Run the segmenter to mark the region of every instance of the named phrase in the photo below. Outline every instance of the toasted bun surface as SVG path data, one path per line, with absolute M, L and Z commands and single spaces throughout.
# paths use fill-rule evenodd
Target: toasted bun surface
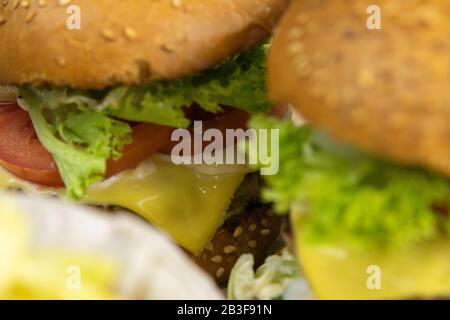
M 235 216 L 226 221 L 222 227 L 218 229 L 212 240 L 198 256 L 192 256 L 195 262 L 207 272 L 220 284 L 226 282 L 233 267 L 240 255 L 247 253 L 253 254 L 257 266 L 262 263 L 269 253 L 269 249 L 273 246 L 280 233 L 281 220 L 280 217 L 275 215 L 270 207 L 265 205 L 260 205 L 249 209 L 241 215 Z
M 352 0 L 346 1 L 324 0 L 320 1 L 298 0 L 293 2 L 276 33 L 269 58 L 269 84 L 271 96 L 275 101 L 292 103 L 300 113 L 315 125 L 328 131 L 336 137 L 356 144 L 366 149 L 408 164 L 423 165 L 450 175 L 450 24 L 450 0 L 428 1 L 415 0 L 401 1 L 380 0 L 375 3 L 381 8 L 381 30 L 368 30 L 367 21 L 373 14 L 366 11 L 374 2 L 370 0 Z
M 80 88 L 96 89 L 120 83 L 129 84 L 138 84 L 154 79 L 170 79 L 206 69 L 228 57 L 257 44 L 268 36 L 289 0 L 100 0 L 21 0 L 0 1 L 0 84 L 10 84 L 47 83 L 53 85 L 67 85 Z M 80 10 L 81 30 L 67 28 L 67 23 L 72 26 L 77 13 L 77 5 Z

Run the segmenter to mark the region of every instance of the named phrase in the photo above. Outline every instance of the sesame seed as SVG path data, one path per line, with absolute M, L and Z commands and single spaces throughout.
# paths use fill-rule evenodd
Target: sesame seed
M 261 235 L 269 235 L 270 233 L 270 229 L 262 229 L 260 232 Z
M 308 60 L 301 56 L 298 56 L 294 62 L 296 69 L 299 75 L 305 77 L 309 75 L 311 71 Z
M 175 46 L 172 44 L 162 44 L 161 47 L 161 49 L 169 53 L 171 53 L 175 50 Z
M 177 8 L 181 7 L 182 3 L 182 0 L 172 0 L 171 2 L 174 7 Z
M 15 9 L 19 6 L 20 2 L 20 0 L 13 0 L 13 4 L 12 5 L 13 9 Z
M 177 31 L 177 33 L 175 35 L 175 39 L 179 42 L 180 42 L 184 40 L 185 40 L 186 36 L 183 32 L 179 31 Z
M 26 18 L 25 19 L 26 22 L 31 22 L 34 18 L 36 15 L 36 11 L 29 11 L 27 14 Z
M 123 30 L 125 37 L 130 40 L 133 40 L 137 38 L 137 34 L 135 30 L 133 28 L 129 27 L 125 27 Z
M 216 273 L 216 277 L 219 278 L 224 274 L 225 270 L 225 269 L 221 267 L 221 268 L 218 269 Z
M 28 8 L 30 4 L 29 1 L 30 0 L 22 0 L 21 5 L 23 8 Z
M 269 222 L 268 219 L 262 219 L 261 223 L 264 227 L 268 227 L 269 226 Z
M 59 0 L 59 4 L 62 6 L 64 6 L 68 5 L 71 1 L 72 0 Z
M 299 14 L 296 18 L 297 22 L 301 24 L 306 24 L 308 21 L 309 20 L 307 16 L 303 14 Z
M 233 237 L 235 238 L 239 237 L 243 232 L 243 228 L 240 226 L 239 226 L 234 230 Z
M 293 28 L 289 31 L 288 36 L 290 40 L 296 40 L 300 39 L 303 35 L 303 30 L 299 28 Z
M 304 49 L 304 45 L 302 43 L 298 42 L 293 42 L 288 46 L 288 50 L 291 55 L 295 55 L 301 53 Z
M 252 232 L 256 230 L 257 227 L 256 224 L 250 224 L 248 228 L 248 231 Z
M 214 250 L 214 246 L 210 241 L 205 247 L 205 249 L 209 251 L 213 251 Z
M 3 0 L 2 2 L 3 6 L 7 6 L 8 2 L 8 0 Z
M 38 4 L 41 8 L 42 7 L 46 6 L 46 0 L 38 0 Z
M 223 250 L 225 254 L 229 254 L 237 250 L 238 249 L 234 246 L 230 245 L 226 246 L 225 246 Z
M 67 62 L 66 61 L 63 57 L 60 56 L 55 58 L 55 62 L 60 66 L 62 67 L 66 66 Z
M 251 240 L 249 241 L 248 242 L 248 246 L 253 249 L 257 247 L 257 242 L 255 240 Z
M 213 257 L 212 256 L 211 261 L 214 263 L 218 263 L 222 262 L 223 258 L 221 257 L 223 256 L 217 255 Z
M 111 41 L 115 39 L 115 36 L 112 30 L 105 28 L 103 30 L 102 28 L 101 34 L 105 39 Z

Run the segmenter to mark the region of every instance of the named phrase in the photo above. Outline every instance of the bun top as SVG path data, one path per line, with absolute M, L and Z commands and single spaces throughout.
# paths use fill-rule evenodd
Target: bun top
M 299 0 L 294 2 L 282 20 L 274 38 L 269 58 L 269 90 L 273 100 L 294 105 L 301 114 L 313 124 L 328 131 L 336 137 L 355 144 L 367 150 L 407 164 L 427 166 L 450 176 L 450 23 L 450 0 L 430 1 L 413 0 L 403 1 L 380 0 L 375 2 L 381 10 L 381 29 L 368 30 L 367 20 L 373 13 L 367 14 L 369 6 L 374 2 L 370 0 L 352 0 L 346 1 L 324 0 L 320 1 Z
M 206 69 L 230 56 L 240 52 L 257 44 L 269 35 L 289 0 L 94 0 L 1 0 L 0 8 L 0 84 L 13 84 L 46 83 L 59 86 L 66 85 L 74 87 L 98 89 L 117 84 L 139 84 L 154 79 L 170 79 Z M 73 29 L 79 11 L 80 29 Z

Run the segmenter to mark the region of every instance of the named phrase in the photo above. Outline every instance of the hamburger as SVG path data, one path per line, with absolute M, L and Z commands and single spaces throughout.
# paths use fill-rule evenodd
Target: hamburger
M 291 4 L 275 33 L 268 58 L 269 92 L 273 102 L 291 104 L 297 117 L 308 121 L 303 125 L 262 117 L 253 120 L 253 127 L 280 128 L 280 170 L 278 175 L 266 177 L 267 187 L 263 194 L 266 200 L 274 202 L 277 212 L 289 212 L 290 232 L 286 232 L 316 299 L 383 299 L 448 298 L 450 294 L 450 144 L 450 97 L 448 87 L 450 75 L 448 8 L 450 1 L 377 1 L 381 14 L 382 29 L 367 29 L 367 8 L 374 3 L 367 0 L 335 1 L 298 0 Z
M 265 91 L 265 42 L 289 0 L 148 1 L 138 0 L 114 1 L 107 0 L 37 1 L 3 1 L 0 6 L 0 163 L 2 167 L 0 185 L 3 189 L 18 189 L 23 192 L 54 195 L 81 203 L 112 208 L 124 208 L 137 214 L 168 234 L 219 282 L 226 280 L 231 267 L 241 253 L 251 252 L 260 262 L 278 235 L 279 219 L 271 214 L 270 206 L 259 203 L 260 178 L 242 165 L 175 165 L 169 156 L 173 146 L 171 135 L 175 128 L 186 128 L 192 132 L 192 122 L 202 120 L 205 127 L 222 130 L 244 128 L 250 114 L 270 112 L 272 105 L 267 101 Z M 79 28 L 74 27 L 73 19 L 79 19 Z

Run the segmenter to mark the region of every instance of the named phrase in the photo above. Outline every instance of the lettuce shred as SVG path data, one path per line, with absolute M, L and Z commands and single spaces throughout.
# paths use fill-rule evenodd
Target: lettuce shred
M 265 68 L 266 46 L 261 46 L 230 59 L 210 70 L 193 76 L 189 76 L 174 80 L 155 81 L 143 86 L 120 86 L 101 91 L 76 90 L 69 88 L 58 88 L 26 86 L 18 88 L 21 105 L 28 110 L 40 141 L 53 156 L 66 187 L 66 193 L 70 198 L 78 200 L 82 198 L 90 185 L 104 178 L 106 168 L 106 161 L 110 158 L 120 158 L 122 148 L 131 142 L 131 128 L 127 121 L 145 122 L 177 127 L 188 127 L 190 122 L 185 116 L 183 109 L 195 104 L 208 111 L 215 113 L 222 111 L 221 105 L 234 106 L 250 113 L 270 111 L 271 106 L 266 97 Z
M 227 298 L 230 300 L 245 300 L 256 299 L 260 300 L 277 299 L 282 299 L 285 292 L 293 282 L 301 278 L 297 262 L 292 254 L 285 248 L 279 255 L 272 255 L 266 258 L 265 262 L 254 272 L 254 257 L 250 254 L 244 254 L 239 257 L 231 272 L 227 290 Z
M 131 129 L 126 123 L 118 121 L 96 112 L 81 104 L 77 106 L 68 105 L 48 112 L 42 100 L 30 89 L 21 89 L 21 96 L 27 107 L 35 129 L 40 141 L 48 151 L 52 154 L 67 189 L 67 195 L 74 199 L 79 199 L 83 196 L 86 189 L 92 184 L 101 180 L 106 172 L 106 160 L 110 158 L 116 158 L 120 155 L 120 151 L 131 139 Z
M 106 96 L 105 101 L 114 101 L 114 103 L 100 103 L 107 113 L 122 119 L 141 122 L 149 122 L 176 127 L 188 127 L 189 121 L 185 118 L 182 108 L 196 103 L 205 110 L 216 113 L 222 110 L 221 105 L 231 106 L 245 111 L 249 113 L 266 112 L 272 108 L 266 97 L 265 66 L 265 59 L 266 55 L 264 47 L 259 47 L 226 62 L 206 72 L 196 75 L 168 81 L 158 81 L 142 87 L 117 87 Z
M 394 247 L 410 245 L 442 236 L 450 236 L 450 183 L 448 179 L 425 170 L 391 163 L 373 156 L 361 153 L 348 146 L 339 146 L 324 135 L 318 135 L 306 126 L 298 127 L 290 121 L 279 120 L 264 116 L 256 116 L 251 121 L 251 126 L 257 128 L 280 129 L 280 169 L 278 175 L 265 176 L 267 185 L 263 193 L 264 200 L 274 203 L 278 212 L 284 212 L 293 208 L 302 215 L 302 232 L 305 240 L 311 243 L 333 243 L 342 241 L 360 248 L 377 247 Z M 441 210 L 436 210 L 436 206 L 440 206 Z

